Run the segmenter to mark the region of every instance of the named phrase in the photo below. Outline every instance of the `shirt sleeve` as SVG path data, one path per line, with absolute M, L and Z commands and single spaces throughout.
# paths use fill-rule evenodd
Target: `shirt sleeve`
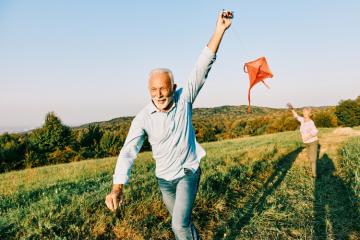
M 315 125 L 313 121 L 312 121 L 310 133 L 312 136 L 316 136 L 318 134 L 318 130 Z
M 303 117 L 302 117 L 298 115 L 294 118 L 301 123 L 303 122 Z
M 114 174 L 113 177 L 113 184 L 125 184 L 129 181 L 130 173 L 131 168 L 135 159 L 141 148 L 145 138 L 145 132 L 139 119 L 136 117 L 132 122 L 126 139 L 124 144 L 118 156 Z
M 187 102 L 193 103 L 195 100 L 206 79 L 211 68 L 216 59 L 216 55 L 206 46 L 201 53 L 196 63 L 195 67 L 190 74 L 190 75 L 187 82 L 184 87 L 183 94 L 184 97 Z

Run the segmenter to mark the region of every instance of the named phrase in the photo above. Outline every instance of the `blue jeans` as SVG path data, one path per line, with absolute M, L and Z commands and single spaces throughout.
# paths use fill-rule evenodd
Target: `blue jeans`
M 184 169 L 185 176 L 171 181 L 169 181 L 159 178 L 158 179 L 159 186 L 162 193 L 163 200 L 169 212 L 172 217 L 172 229 L 174 233 L 177 240 L 194 240 L 199 238 L 194 226 L 191 221 L 191 214 L 193 205 L 196 195 L 198 188 L 201 172 L 200 166 L 195 173 L 188 169 Z

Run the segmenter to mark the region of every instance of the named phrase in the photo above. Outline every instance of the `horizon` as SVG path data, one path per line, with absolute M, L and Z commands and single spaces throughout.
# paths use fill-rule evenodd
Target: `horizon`
M 202 48 L 206 45 L 214 29 L 217 13 L 223 9 L 233 10 L 235 14 L 232 26 L 225 35 L 207 82 L 197 98 L 194 108 L 210 108 L 227 105 L 237 106 L 247 104 L 248 79 L 242 69 L 244 63 L 260 56 L 266 56 L 275 77 L 266 81 L 271 87 L 270 91 L 259 84 L 252 89 L 252 105 L 282 109 L 288 101 L 297 106 L 336 106 L 340 100 L 355 99 L 360 93 L 360 75 L 356 65 L 360 51 L 360 34 L 355 30 L 360 19 L 360 2 L 355 1 L 339 2 L 317 1 L 305 1 L 293 3 L 267 2 L 247 2 L 227 1 L 212 3 L 201 1 L 164 2 L 156 1 L 139 4 L 135 2 L 121 2 L 93 3 L 85 1 L 55 3 L 41 0 L 30 1 L 0 1 L 0 81 L 1 85 L 0 104 L 0 130 L 39 127 L 43 124 L 46 113 L 54 111 L 67 126 L 76 126 L 92 122 L 99 122 L 123 116 L 133 116 L 150 101 L 146 85 L 148 72 L 155 67 L 168 67 L 174 72 L 175 82 L 182 86 Z

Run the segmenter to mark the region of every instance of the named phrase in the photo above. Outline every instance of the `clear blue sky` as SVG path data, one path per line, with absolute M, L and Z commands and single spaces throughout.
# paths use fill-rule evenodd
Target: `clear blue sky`
M 360 52 L 360 1 L 311 0 L 297 1 L 151 1 L 36 1 L 0 0 L 0 131 L 9 128 L 41 126 L 46 112 L 53 111 L 68 125 L 106 120 L 120 116 L 135 115 L 149 100 L 147 89 L 147 76 L 150 69 L 157 67 L 167 67 L 173 70 L 176 82 L 182 86 L 192 68 L 199 53 L 207 43 L 214 28 L 217 12 L 224 8 L 235 11 L 235 18 L 232 26 L 224 37 L 216 62 L 194 107 L 210 107 L 224 105 L 238 105 L 247 103 L 246 95 L 248 86 L 248 80 L 242 69 L 243 63 L 265 55 L 275 76 L 266 82 L 271 86 L 270 91 L 260 84 L 254 88 L 252 98 L 254 106 L 284 107 L 289 100 L 296 106 L 336 105 L 341 99 L 355 98 L 360 92 L 359 56 Z

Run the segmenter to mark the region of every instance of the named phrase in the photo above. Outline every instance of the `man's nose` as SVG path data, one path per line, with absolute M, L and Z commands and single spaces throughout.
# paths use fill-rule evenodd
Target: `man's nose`
M 162 95 L 161 90 L 157 90 L 156 93 L 156 97 L 158 98 L 162 97 Z

